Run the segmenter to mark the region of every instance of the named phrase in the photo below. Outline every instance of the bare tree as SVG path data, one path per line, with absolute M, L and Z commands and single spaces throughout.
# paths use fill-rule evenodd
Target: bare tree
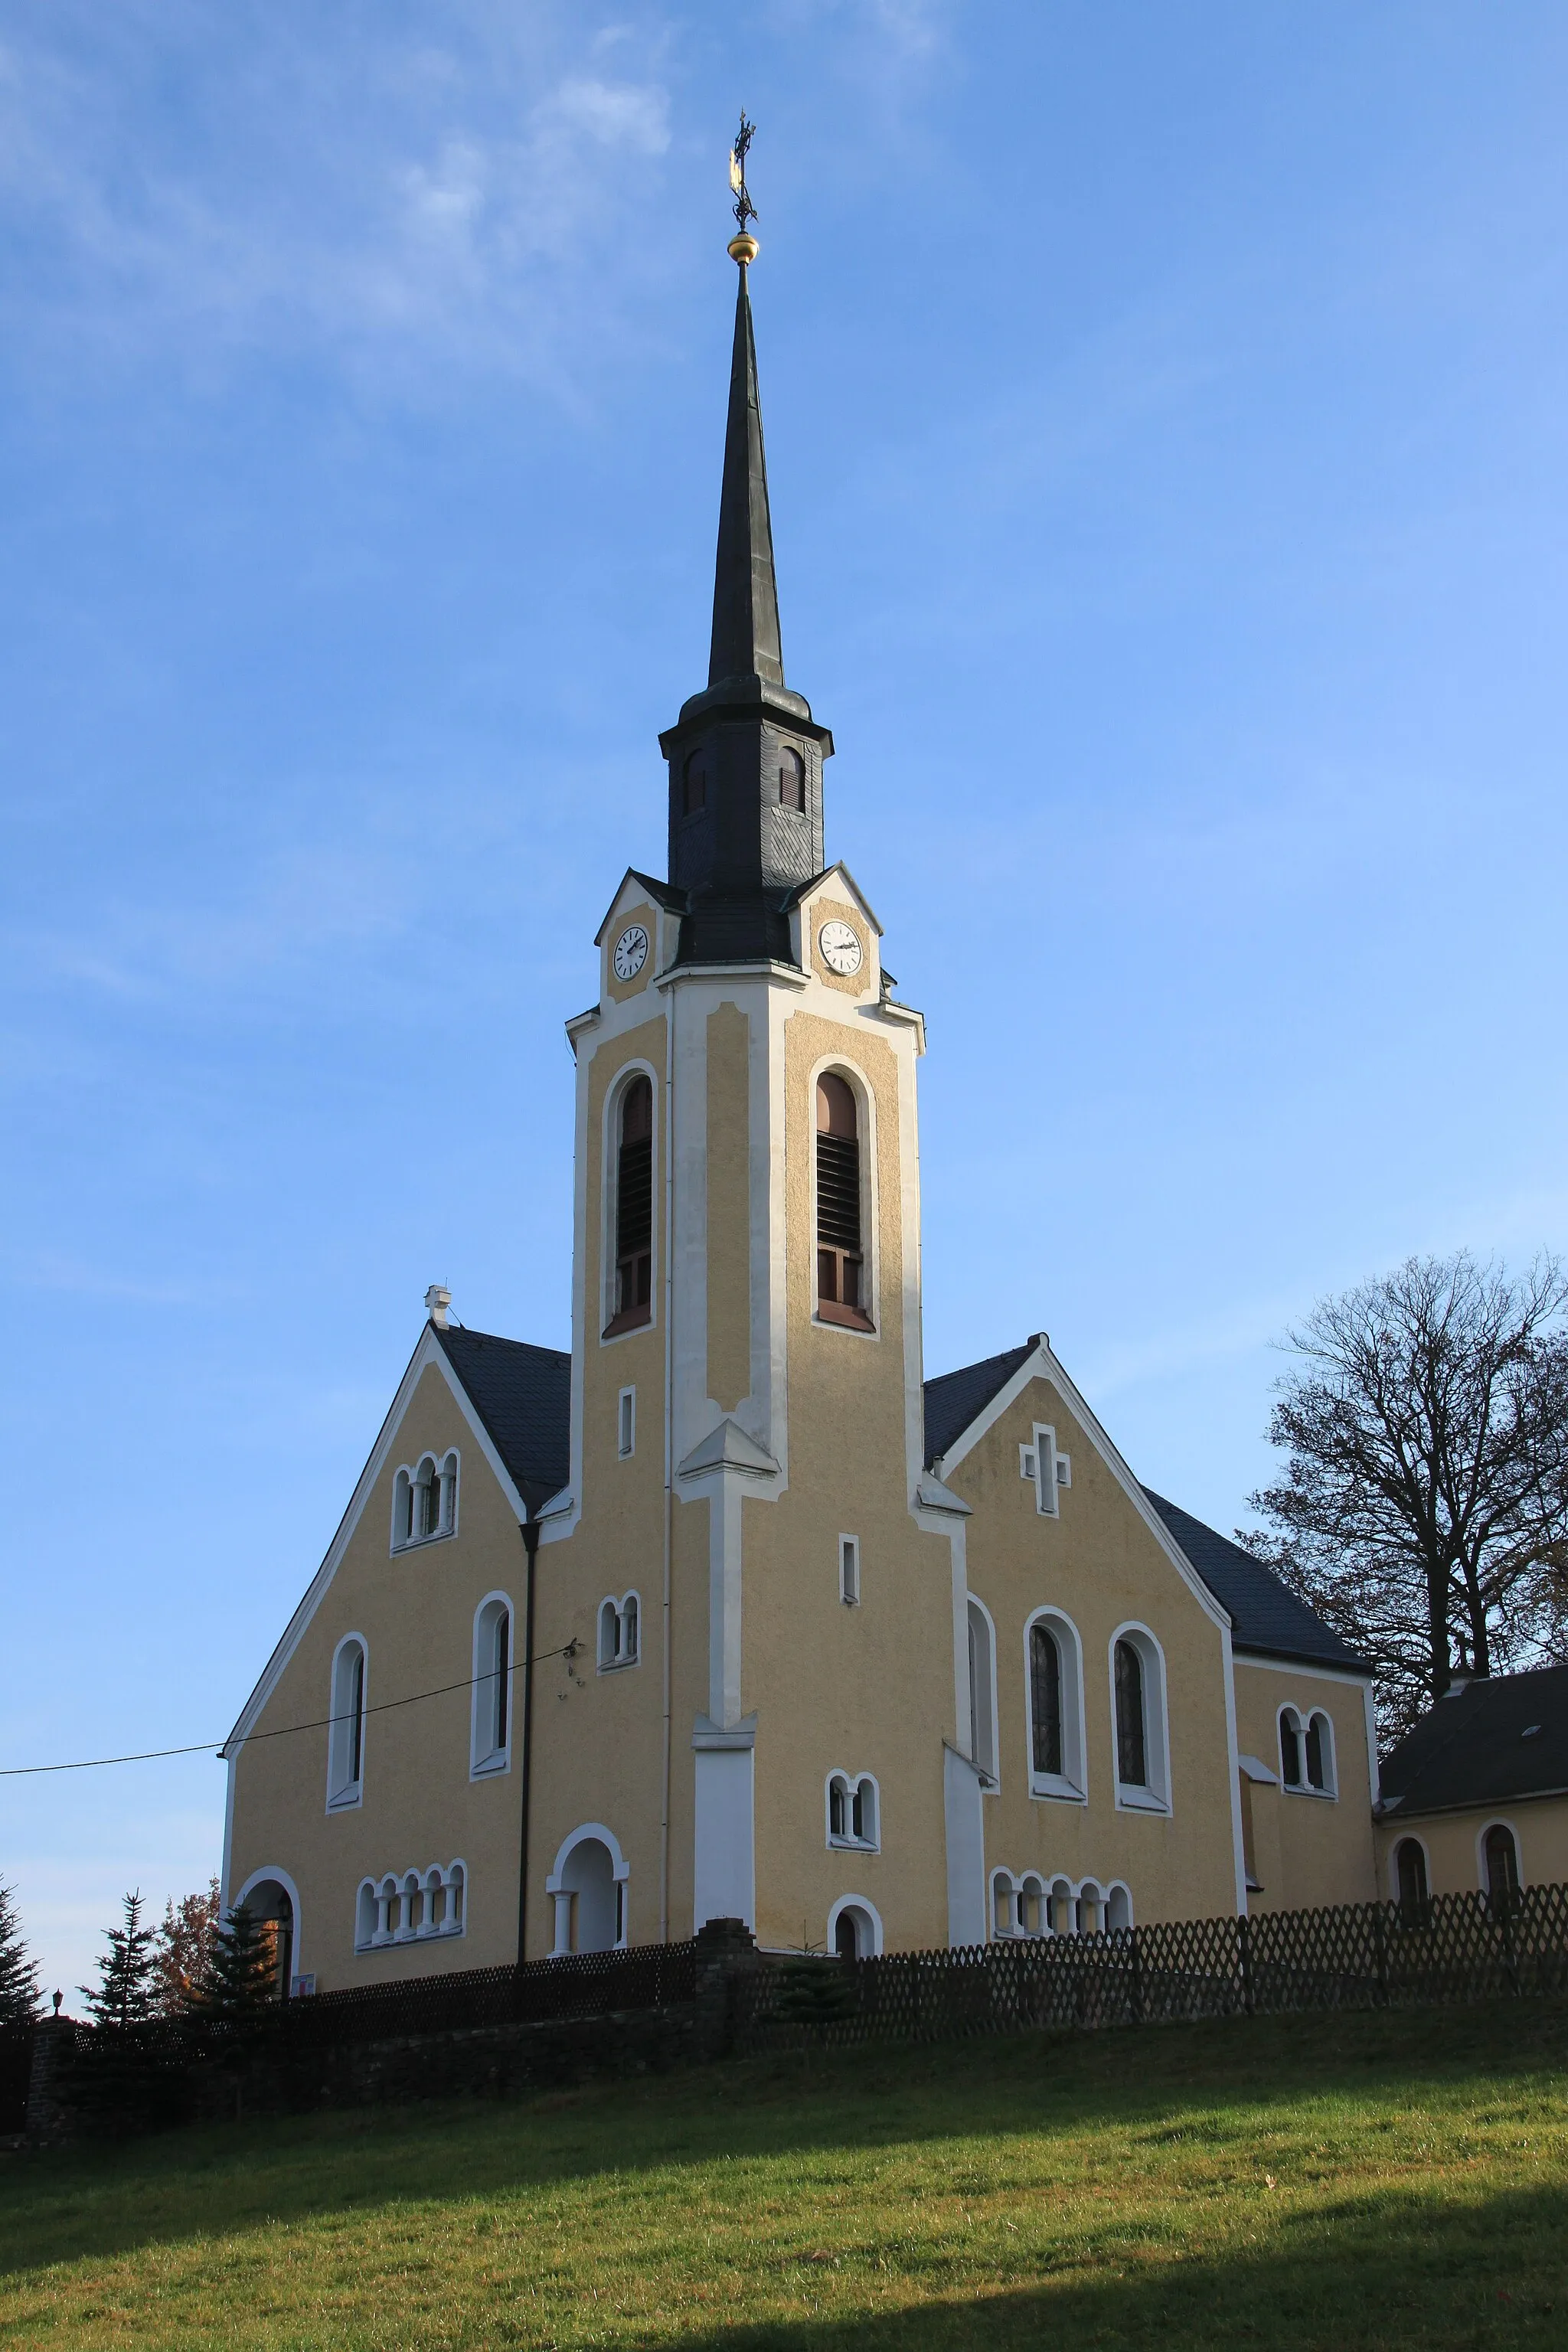
M 1542 1255 L 1520 1280 L 1463 1251 L 1447 1259 L 1412 1259 L 1392 1273 L 1320 1304 L 1287 1341 L 1303 1362 L 1279 1382 L 1268 1435 L 1289 1458 L 1283 1477 L 1248 1498 L 1275 1531 L 1242 1538 L 1374 1665 L 1386 1727 L 1397 1729 L 1447 1689 L 1455 1672 L 1486 1674 L 1568 1654 L 1568 1280 L 1557 1260 Z

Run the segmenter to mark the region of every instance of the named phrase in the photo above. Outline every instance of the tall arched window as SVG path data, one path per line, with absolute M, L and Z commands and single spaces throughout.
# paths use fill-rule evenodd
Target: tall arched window
M 475 1620 L 471 1772 L 477 1778 L 507 1769 L 510 1760 L 512 1612 L 505 1595 L 492 1594 L 481 1604 Z
M 613 1312 L 606 1328 L 606 1337 L 647 1324 L 651 1318 L 653 1200 L 652 1161 L 653 1101 L 651 1082 L 640 1073 L 628 1083 L 619 1103 L 616 1125 L 616 1277 Z
M 1488 1896 L 1493 1909 L 1500 1912 L 1509 1907 L 1521 1890 L 1517 1844 L 1511 1829 L 1506 1823 L 1495 1822 L 1488 1829 L 1483 1843 L 1483 1858 Z
M 866 1304 L 862 1240 L 860 1142 L 857 1103 L 853 1089 L 841 1076 L 825 1071 L 816 1083 L 816 1181 L 817 1313 L 820 1319 L 867 1330 L 872 1328 Z
M 1417 1916 L 1424 1909 L 1429 1897 L 1426 1853 L 1419 1840 L 1408 1836 L 1401 1841 L 1395 1850 L 1395 1874 L 1398 1901 L 1405 1913 Z
M 1111 1679 L 1114 1717 L 1118 1804 L 1140 1810 L 1168 1811 L 1169 1801 L 1164 1665 L 1160 1647 L 1145 1626 L 1124 1625 L 1112 1640 Z
M 1082 1748 L 1080 1655 L 1076 1630 L 1059 1612 L 1051 1610 L 1037 1612 L 1026 1625 L 1030 1783 L 1033 1795 L 1081 1799 L 1085 1785 Z
M 972 1597 L 967 1605 L 968 1672 L 970 1711 L 970 1751 L 972 1759 L 993 1783 L 998 1777 L 995 1721 L 994 1644 L 990 1619 L 980 1603 Z
M 1127 1638 L 1116 1642 L 1114 1667 L 1118 1770 L 1120 1781 L 1133 1788 L 1148 1786 L 1148 1748 L 1143 1663 L 1133 1644 Z
M 330 1706 L 328 1805 L 332 1810 L 358 1805 L 363 1795 L 364 1720 L 367 1654 L 363 1639 L 352 1634 L 340 1643 L 333 1660 Z
M 806 773 L 805 762 L 800 753 L 792 748 L 785 748 L 781 754 L 779 772 L 779 798 L 782 805 L 803 813 L 806 805 Z

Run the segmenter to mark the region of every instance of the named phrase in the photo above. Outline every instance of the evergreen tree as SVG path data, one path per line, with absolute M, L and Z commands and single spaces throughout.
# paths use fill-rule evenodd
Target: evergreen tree
M 123 1896 L 124 1925 L 107 1933 L 108 1950 L 100 1960 L 100 1982 L 97 1988 L 80 1987 L 93 2024 L 123 2030 L 146 2024 L 157 2011 L 153 1930 L 142 1923 L 143 1900 L 138 1890 Z
M 37 2014 L 40 2000 L 37 1964 L 28 1956 L 16 1914 L 13 1890 L 0 1884 L 0 2026 L 23 2023 Z
M 251 2017 L 274 2003 L 277 1996 L 277 1937 L 270 1924 L 258 1920 L 246 1904 L 232 1909 L 212 1937 L 205 1968 L 193 1990 L 191 2005 L 195 2012 L 209 2019 Z

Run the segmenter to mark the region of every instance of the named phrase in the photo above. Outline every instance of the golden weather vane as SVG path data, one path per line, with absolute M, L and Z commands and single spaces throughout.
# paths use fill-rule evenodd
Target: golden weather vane
M 751 200 L 745 176 L 746 162 L 756 126 L 747 119 L 742 109 L 738 134 L 730 154 L 730 182 L 734 200 L 732 208 L 738 224 L 738 232 L 727 247 L 731 255 L 742 268 L 755 258 L 759 248 L 757 240 L 751 234 L 747 224 L 759 216 Z

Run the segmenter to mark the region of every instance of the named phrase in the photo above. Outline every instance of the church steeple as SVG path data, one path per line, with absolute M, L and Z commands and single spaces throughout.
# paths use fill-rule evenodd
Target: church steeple
M 833 748 L 831 733 L 813 719 L 809 702 L 784 684 L 748 271 L 760 248 L 745 226 L 753 214 L 741 171 L 750 130 L 743 125 L 733 177 L 741 230 L 728 247 L 739 272 L 715 572 L 709 684 L 682 706 L 679 721 L 658 740 L 669 767 L 669 881 L 687 899 L 679 960 L 684 963 L 789 958 L 788 899 L 824 866 L 822 769 Z

